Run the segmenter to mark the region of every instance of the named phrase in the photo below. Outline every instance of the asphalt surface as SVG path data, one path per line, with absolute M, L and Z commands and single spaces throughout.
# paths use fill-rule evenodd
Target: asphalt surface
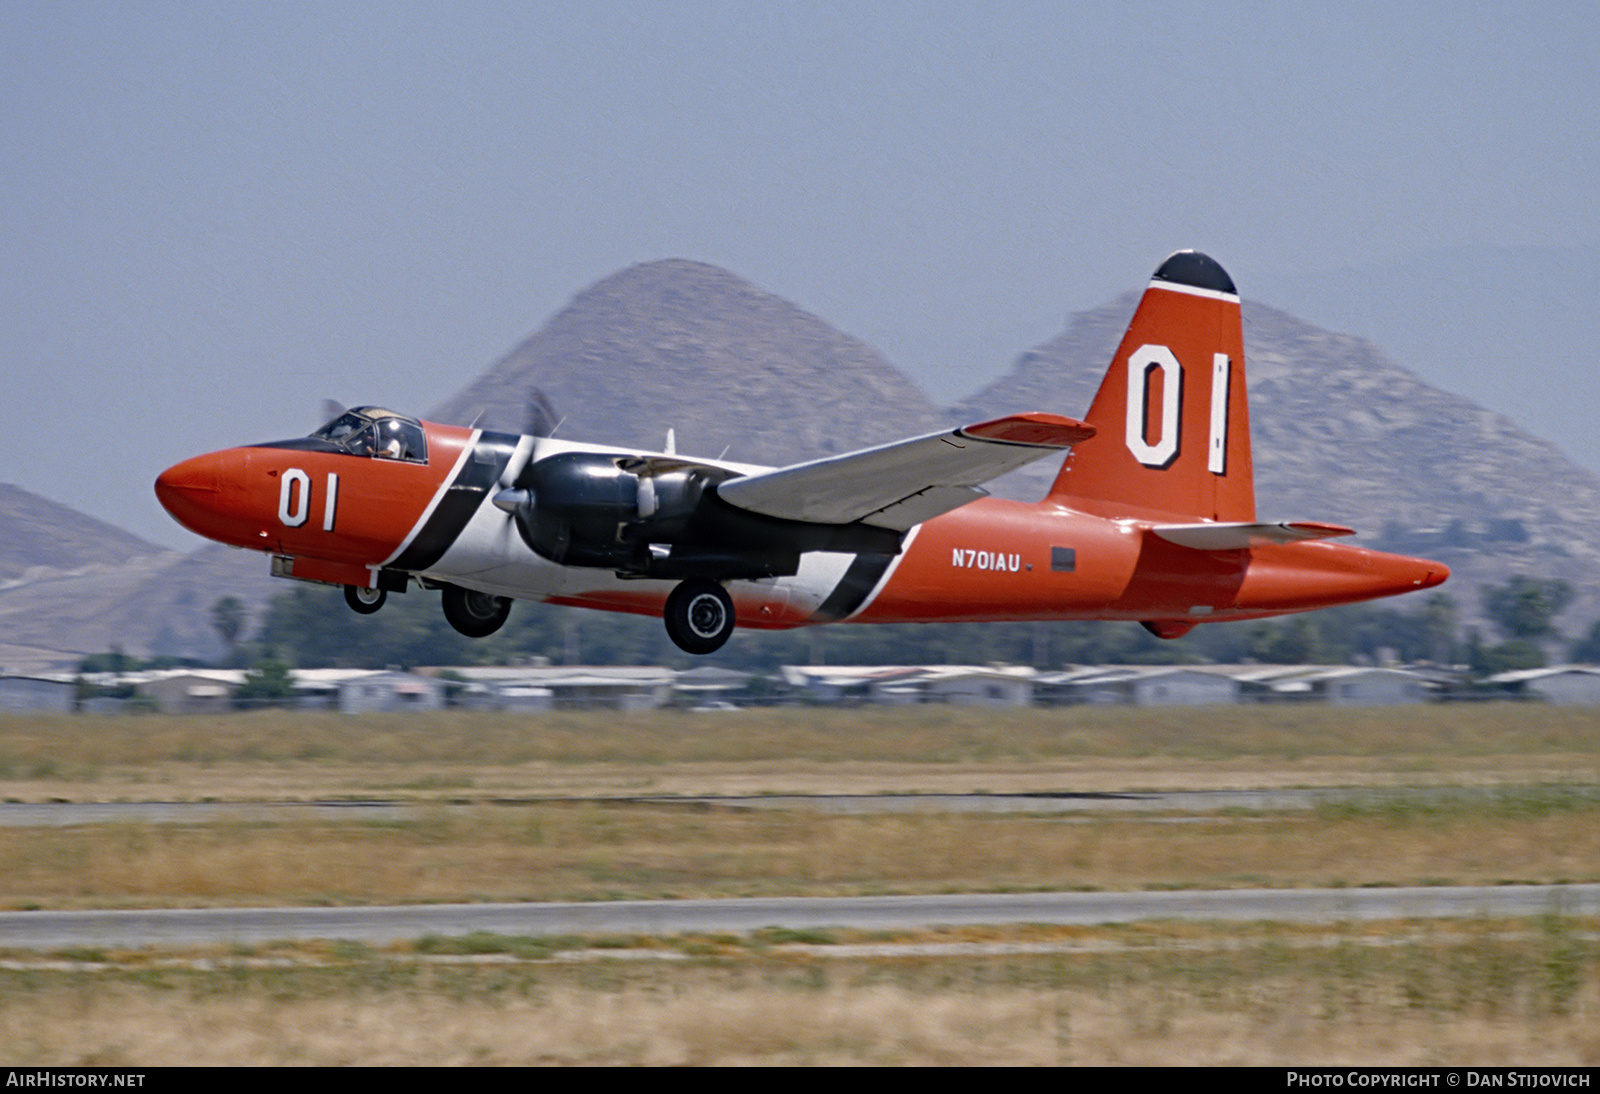
M 526 798 L 416 804 L 380 800 L 288 802 L 0 802 L 0 827 L 51 827 L 101 823 L 192 823 L 223 820 L 341 819 L 345 820 L 402 819 L 442 805 L 496 805 L 509 807 L 577 800 L 620 806 L 647 804 L 673 807 L 763 810 L 799 809 L 844 814 L 927 812 L 1066 813 L 1122 812 L 1127 813 L 1205 814 L 1228 810 L 1310 809 L 1322 803 L 1343 800 L 1379 801 L 1386 797 L 1490 795 L 1494 791 L 1456 788 L 1312 788 L 1264 790 L 1079 792 L 1067 790 L 1018 793 L 792 794 L 609 797 L 580 799 Z
M 1600 884 L 1438 888 L 1329 889 L 993 894 L 833 898 L 783 898 L 530 904 L 476 904 L 325 908 L 321 907 L 0 913 L 0 949 L 51 950 L 73 947 L 183 947 L 292 940 L 338 939 L 377 944 L 482 931 L 514 936 L 638 934 L 667 935 L 696 932 L 747 932 L 770 926 L 797 928 L 917 929 L 939 926 L 1022 923 L 1088 925 L 1163 920 L 1256 921 L 1331 923 L 1409 918 L 1526 917 L 1553 911 L 1568 915 L 1600 915 Z

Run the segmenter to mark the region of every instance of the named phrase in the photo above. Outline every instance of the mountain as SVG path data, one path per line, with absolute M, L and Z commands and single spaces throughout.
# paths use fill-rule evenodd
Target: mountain
M 41 570 L 0 590 L 0 633 L 6 636 L 0 651 L 0 670 L 15 672 L 68 671 L 87 655 L 117 648 L 140 657 L 167 655 L 214 660 L 228 652 L 211 625 L 210 608 L 220 597 L 232 595 L 244 602 L 249 618 L 259 620 L 271 595 L 284 587 L 268 576 L 265 557 L 212 544 L 189 553 L 163 551 L 114 563 L 97 563 L 69 573 Z
M 1531 425 L 1592 471 L 1600 468 L 1600 437 L 1590 425 L 1591 409 L 1600 399 L 1600 370 L 1594 347 L 1600 346 L 1600 311 L 1592 303 L 1593 272 L 1600 264 L 1600 242 L 1576 240 L 1550 246 L 1452 246 L 1354 267 L 1288 269 L 1251 275 L 1251 285 L 1271 304 L 1325 328 L 1363 335 L 1424 379 Z
M 129 532 L 9 484 L 0 484 L 0 661 L 0 672 L 60 671 L 73 667 L 84 655 L 119 648 L 140 656 L 167 654 L 212 659 L 226 652 L 210 624 L 210 607 L 221 595 L 237 595 L 258 616 L 274 588 L 262 557 L 212 545 L 187 554 L 158 547 Z
M 634 265 L 591 286 L 476 381 L 431 414 L 432 419 L 520 431 L 528 420 L 530 393 L 541 390 L 563 418 L 557 436 L 660 450 L 668 428 L 675 429 L 678 451 L 755 463 L 780 464 L 831 454 L 938 428 L 944 418 L 919 389 L 876 351 L 798 307 L 710 264 L 674 259 Z
M 34 574 L 71 572 L 93 565 L 118 564 L 138 556 L 159 554 L 162 549 L 128 532 L 14 485 L 0 482 L 0 527 L 6 531 L 0 537 L 0 587 Z

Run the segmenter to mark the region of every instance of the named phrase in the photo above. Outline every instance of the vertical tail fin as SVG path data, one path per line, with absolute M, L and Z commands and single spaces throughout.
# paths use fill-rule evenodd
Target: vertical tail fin
M 1075 447 L 1050 490 L 1050 501 L 1106 516 L 1148 515 L 1154 518 L 1253 522 L 1255 511 L 1240 303 L 1234 284 L 1218 262 L 1199 252 L 1181 251 L 1168 258 L 1154 274 L 1085 419 L 1098 433 Z

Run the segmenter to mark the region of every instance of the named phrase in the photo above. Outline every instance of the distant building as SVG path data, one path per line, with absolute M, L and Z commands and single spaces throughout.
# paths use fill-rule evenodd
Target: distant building
M 377 672 L 345 680 L 337 685 L 338 709 L 344 713 L 381 713 L 436 711 L 444 708 L 444 683 L 440 679 L 404 672 Z
M 858 705 L 867 702 L 872 679 L 900 675 L 908 671 L 904 668 L 888 668 L 877 666 L 782 666 L 781 672 L 782 679 L 798 698 L 805 702 L 826 705 Z
M 1257 691 L 1273 698 L 1318 702 L 1339 706 L 1394 706 L 1429 702 L 1437 695 L 1434 685 L 1427 677 L 1408 669 L 1355 666 L 1320 666 L 1295 668 L 1272 674 L 1256 674 L 1251 680 Z
M 555 710 L 555 692 L 549 687 L 534 683 L 510 681 L 487 687 L 476 685 L 467 703 L 475 709 L 487 709 L 515 713 L 543 713 Z
M 921 703 L 935 703 L 958 706 L 1014 707 L 1032 705 L 1035 673 L 1030 667 L 929 666 L 920 670 L 899 685 L 914 687 Z
M 1075 669 L 1042 677 L 1040 684 L 1047 701 L 1054 703 L 1118 704 L 1140 706 L 1179 706 L 1234 703 L 1239 701 L 1241 686 L 1238 680 L 1222 666 L 1106 666 Z
M 76 678 L 67 674 L 44 674 L 40 675 L 12 675 L 0 676 L 0 712 L 39 712 L 70 713 L 75 709 L 76 689 Z
M 1486 682 L 1502 689 L 1509 697 L 1530 698 L 1558 705 L 1600 705 L 1600 666 L 1586 665 L 1564 665 L 1535 669 L 1512 671 L 1489 677 Z
M 1035 674 L 1032 668 L 1012 666 L 995 667 L 952 665 L 926 666 L 783 666 L 783 681 L 806 701 L 830 705 L 911 705 L 933 703 L 956 705 L 1023 706 L 1032 703 Z
M 384 674 L 384 670 L 344 668 L 314 668 L 289 670 L 296 696 L 293 706 L 300 709 L 319 709 L 338 710 L 343 709 L 341 705 L 342 689 L 353 682 Z
M 1440 699 L 1451 680 L 1448 674 L 1425 668 L 1300 665 L 1136 665 L 1082 666 L 1042 673 L 1026 666 L 905 665 L 897 666 L 784 666 L 778 691 L 788 700 L 840 706 L 908 706 L 930 704 L 1006 707 L 1090 704 L 1150 707 L 1298 701 L 1346 706 L 1403 705 Z M 565 709 L 654 710 L 671 704 L 722 710 L 747 697 L 754 674 L 705 665 L 679 672 L 662 667 L 614 666 L 557 666 L 539 665 L 417 670 L 291 669 L 296 707 L 360 713 L 439 710 L 445 707 L 537 713 Z M 235 694 L 248 675 L 242 670 L 181 669 L 82 676 L 102 697 L 76 699 L 78 677 L 67 675 L 0 676 L 0 710 L 114 712 L 153 704 L 166 713 L 209 713 L 236 708 Z M 1555 703 L 1600 705 L 1600 666 L 1565 666 L 1499 675 L 1490 681 L 1508 698 L 1533 698 Z
M 732 704 L 748 690 L 754 673 L 707 665 L 702 665 L 676 673 L 671 689 L 677 701 L 687 706 L 715 706 L 720 709 Z
M 1039 676 L 1036 700 L 1045 705 L 1078 703 L 1147 706 L 1173 706 L 1273 702 L 1311 702 L 1338 705 L 1403 705 L 1430 701 L 1438 695 L 1439 682 L 1432 674 L 1414 669 L 1345 666 L 1221 665 L 1171 665 L 1163 666 L 1085 666 Z
M 232 709 L 234 692 L 245 683 L 246 673 L 242 670 L 220 670 L 186 669 L 137 674 L 145 678 L 135 685 L 135 690 L 150 699 L 163 714 L 221 713 Z
M 469 704 L 497 709 L 601 709 L 625 711 L 658 709 L 669 703 L 676 674 L 672 670 L 660 667 L 606 666 L 540 666 L 457 667 L 449 670 L 471 687 Z M 445 670 L 435 668 L 424 671 L 432 675 Z

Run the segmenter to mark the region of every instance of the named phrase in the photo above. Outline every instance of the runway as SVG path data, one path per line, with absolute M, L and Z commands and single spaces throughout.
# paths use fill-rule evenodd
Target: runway
M 70 947 L 185 947 L 292 940 L 338 939 L 377 944 L 482 931 L 514 936 L 639 934 L 666 935 L 700 932 L 746 932 L 770 926 L 801 928 L 913 929 L 940 926 L 1032 923 L 1062 925 L 1118 924 L 1157 920 L 1264 921 L 1326 923 L 1414 918 L 1527 917 L 1552 912 L 1567 915 L 1600 915 L 1600 884 L 1536 886 L 1459 887 L 993 894 L 830 898 L 783 898 L 528 904 L 468 904 L 329 908 L 316 907 L 0 913 L 0 949 L 52 950 Z
M 486 798 L 425 803 L 383 800 L 212 802 L 0 802 L 0 827 L 58 827 L 102 823 L 166 824 L 226 821 L 339 820 L 403 820 L 436 808 L 505 807 L 583 803 L 616 807 L 648 805 L 670 808 L 751 810 L 806 810 L 837 814 L 869 814 L 922 812 L 977 813 L 1093 814 L 1109 812 L 1172 815 L 1206 815 L 1228 810 L 1258 811 L 1303 810 L 1338 801 L 1376 803 L 1395 798 L 1492 798 L 1494 789 L 1404 787 L 1394 788 L 1331 787 L 1184 791 L 1081 791 L 1065 790 L 1001 793 L 792 794 Z

